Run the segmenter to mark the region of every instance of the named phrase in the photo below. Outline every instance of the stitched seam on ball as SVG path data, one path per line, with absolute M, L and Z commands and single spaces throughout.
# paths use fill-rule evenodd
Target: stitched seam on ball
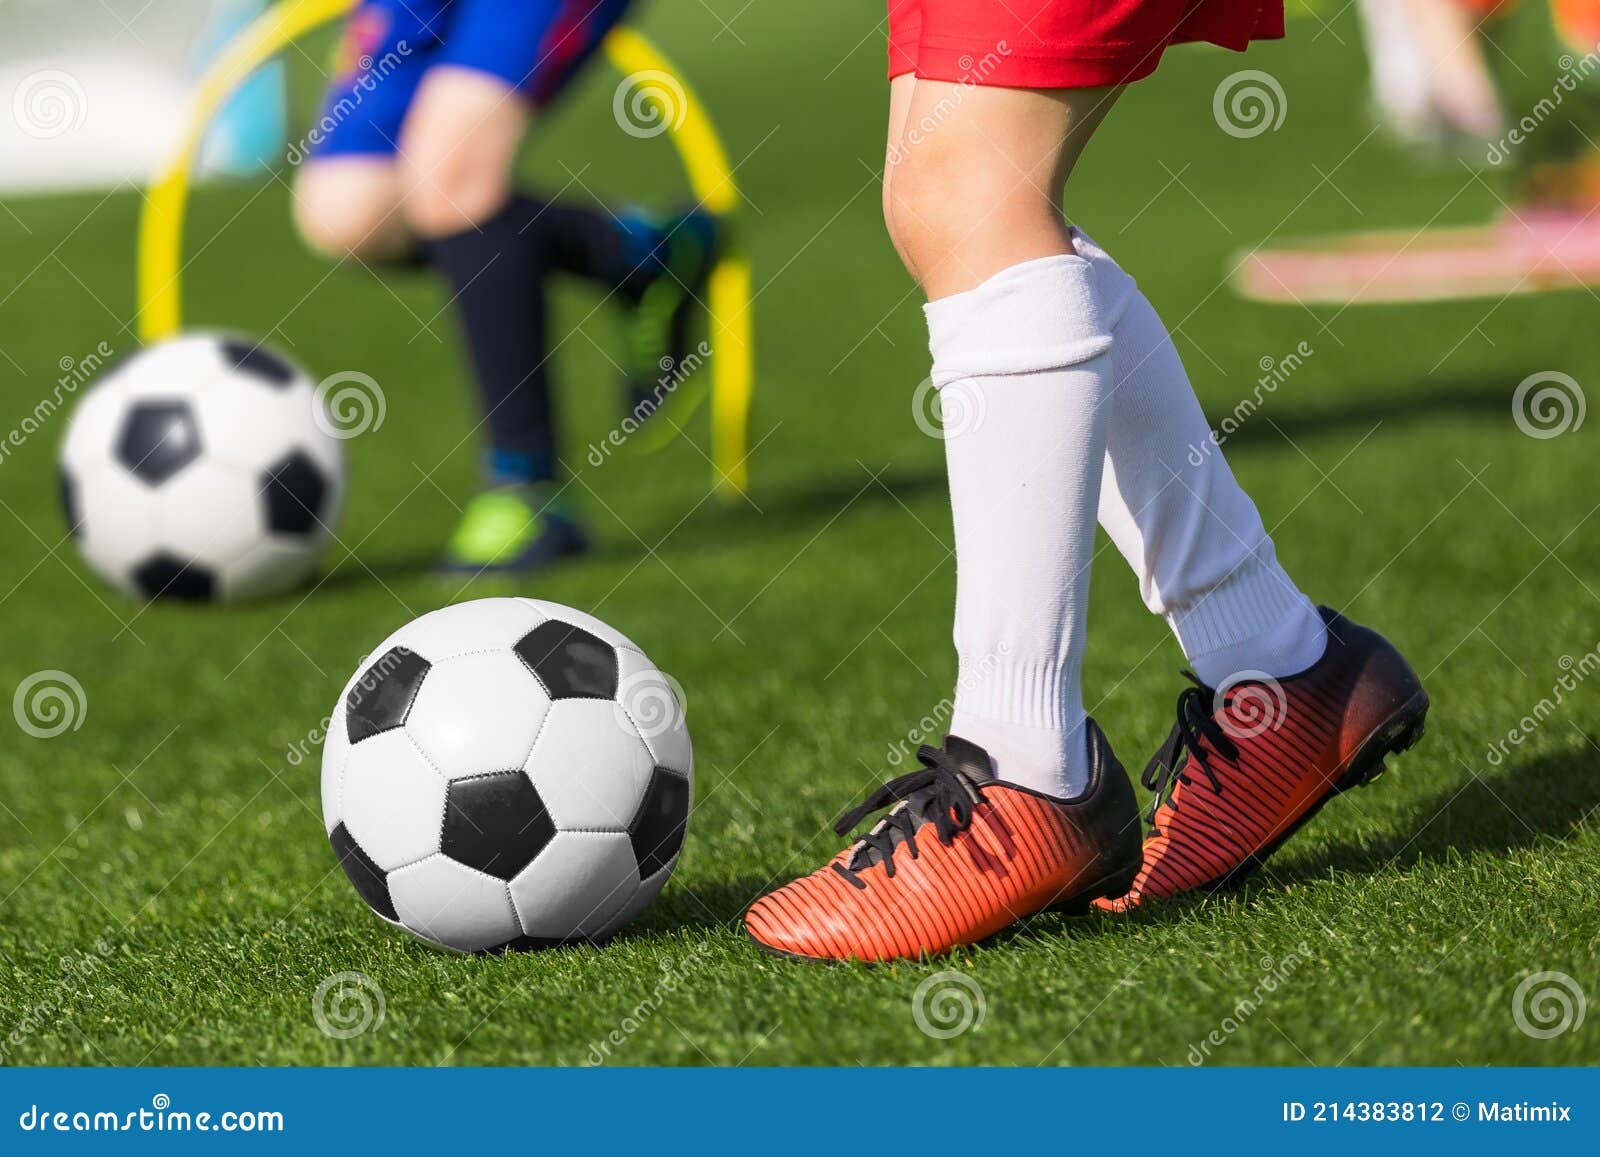
M 521 761 L 519 770 L 523 771 L 532 784 L 533 776 L 528 765 L 553 712 L 554 700 L 549 697 L 548 690 L 544 688 L 542 682 L 535 677 L 535 681 L 539 683 L 542 690 L 545 690 L 548 705 L 531 742 Z
M 399 729 L 412 749 L 440 778 L 447 786 L 452 781 L 450 776 L 437 765 L 409 732 L 403 726 Z

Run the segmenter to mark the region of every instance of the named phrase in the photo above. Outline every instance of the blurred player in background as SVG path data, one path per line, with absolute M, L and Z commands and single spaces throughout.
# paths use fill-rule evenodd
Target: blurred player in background
M 1376 773 L 1384 757 L 1419 738 L 1428 701 L 1413 671 L 1387 640 L 1307 598 L 1280 562 L 1255 505 L 1236 482 L 1205 420 L 1168 331 L 1129 273 L 1062 213 L 1067 180 L 1125 86 L 1153 73 L 1168 46 L 1199 40 L 1234 49 L 1285 34 L 1281 0 L 889 0 L 890 93 L 883 207 L 894 246 L 925 294 L 934 383 L 940 391 L 957 560 L 954 636 L 959 669 L 949 736 L 918 751 L 923 768 L 885 784 L 838 822 L 841 836 L 877 810 L 887 814 L 820 869 L 758 900 L 744 917 L 747 934 L 772 953 L 813 960 L 911 958 L 973 942 L 1047 907 L 1127 909 L 1184 892 L 1207 893 L 1252 871 L 1332 796 Z M 1150 610 L 1166 618 L 1195 674 L 1177 697 L 1174 729 L 1145 770 L 1156 799 L 1143 841 L 1132 785 L 1085 706 L 1080 681 L 1097 516 L 1133 571 Z
M 1246 256 L 1235 277 L 1243 293 L 1263 300 L 1330 303 L 1419 301 L 1535 292 L 1600 283 L 1600 0 L 1361 0 L 1360 8 L 1371 66 L 1374 103 L 1385 126 L 1421 156 L 1450 156 L 1501 175 L 1489 181 L 1505 206 L 1487 226 L 1380 231 L 1301 241 Z
M 349 19 L 336 80 L 326 96 L 319 138 L 296 183 L 297 223 L 308 243 L 326 254 L 374 263 L 425 265 L 442 275 L 468 347 L 488 435 L 484 489 L 470 502 L 447 548 L 446 571 L 468 573 L 532 570 L 584 550 L 586 538 L 562 492 L 551 398 L 547 297 L 551 275 L 566 272 L 597 282 L 627 311 L 626 398 L 640 418 L 660 400 L 655 384 L 685 356 L 688 327 L 714 258 L 716 228 L 712 217 L 698 210 L 665 220 L 536 198 L 514 187 L 513 164 L 535 117 L 565 89 L 629 6 L 630 0 L 366 0 Z

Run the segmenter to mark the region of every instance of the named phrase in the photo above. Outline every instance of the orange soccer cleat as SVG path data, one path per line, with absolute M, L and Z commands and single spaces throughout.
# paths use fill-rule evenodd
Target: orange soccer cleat
M 1381 772 L 1385 756 L 1407 750 L 1421 737 L 1429 701 L 1416 675 L 1396 649 L 1378 634 L 1322 607 L 1329 643 L 1324 656 L 1306 672 L 1280 680 L 1243 679 L 1219 691 L 1197 683 L 1180 694 L 1175 729 L 1143 773 L 1145 786 L 1156 792 L 1141 869 L 1126 895 L 1097 901 L 1097 907 L 1120 912 L 1145 901 L 1194 890 L 1212 891 L 1238 881 L 1253 871 L 1335 794 L 1365 783 Z
M 1093 898 L 1123 894 L 1140 865 L 1140 818 L 1132 786 L 1098 727 L 1089 719 L 1090 783 L 1081 795 L 1065 801 L 995 779 L 987 752 L 952 734 L 941 749 L 923 745 L 917 754 L 924 768 L 888 782 L 835 825 L 842 836 L 873 811 L 893 807 L 869 832 L 818 870 L 758 900 L 744 916 L 746 932 L 759 946 L 776 954 L 799 959 L 884 961 L 939 953 L 986 938 L 1021 919 L 1050 907 L 1084 911 Z

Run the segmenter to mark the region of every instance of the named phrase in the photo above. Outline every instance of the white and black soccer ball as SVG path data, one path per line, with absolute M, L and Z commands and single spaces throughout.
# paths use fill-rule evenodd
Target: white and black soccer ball
M 518 598 L 493 598 L 461 603 L 424 615 L 380 643 L 345 687 L 330 718 L 323 754 L 322 793 L 325 827 L 339 862 L 361 896 L 380 916 L 432 942 L 466 953 L 605 941 L 649 905 L 673 871 L 685 836 L 692 790 L 692 748 L 675 687 L 630 640 L 592 616 L 554 603 Z
M 344 453 L 309 377 L 285 358 L 251 341 L 224 335 L 194 334 L 153 345 L 117 365 L 89 391 L 73 414 L 61 455 L 61 497 L 68 524 L 85 560 L 109 584 L 135 597 L 204 600 L 262 596 L 284 591 L 304 579 L 327 549 L 341 507 L 344 488 Z

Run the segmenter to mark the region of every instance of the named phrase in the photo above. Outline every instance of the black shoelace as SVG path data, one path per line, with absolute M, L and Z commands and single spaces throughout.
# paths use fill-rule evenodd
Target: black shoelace
M 970 825 L 975 805 L 982 798 L 981 789 L 960 768 L 955 758 L 946 750 L 922 744 L 916 754 L 923 768 L 886 782 L 869 795 L 860 805 L 843 815 L 834 825 L 837 835 L 846 835 L 871 813 L 890 806 L 893 810 L 859 840 L 847 866 L 836 862 L 832 867 L 857 888 L 867 887 L 856 873 L 875 862 L 883 863 L 887 877 L 895 876 L 894 852 L 903 843 L 915 860 L 918 856 L 916 831 L 931 819 L 940 843 L 950 845 L 955 835 Z
M 1177 807 L 1172 797 L 1177 784 L 1189 782 L 1182 769 L 1188 764 L 1187 755 L 1191 753 L 1216 794 L 1222 794 L 1223 788 L 1211 763 L 1208 750 L 1229 761 L 1237 760 L 1239 753 L 1237 746 L 1213 717 L 1214 690 L 1205 686 L 1191 671 L 1182 672 L 1195 685 L 1182 689 L 1177 700 L 1175 725 L 1168 738 L 1147 765 L 1141 777 L 1143 785 L 1155 793 L 1147 820 L 1155 829 L 1157 812 L 1164 802 Z

